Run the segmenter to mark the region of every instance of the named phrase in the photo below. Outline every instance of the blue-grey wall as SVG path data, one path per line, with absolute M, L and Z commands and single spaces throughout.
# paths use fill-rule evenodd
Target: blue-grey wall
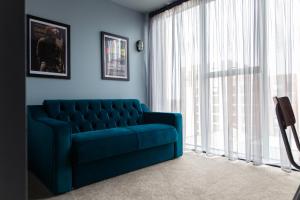
M 145 66 L 144 53 L 137 52 L 135 48 L 135 42 L 140 39 L 144 39 L 144 34 L 145 16 L 142 14 L 113 3 L 107 0 L 26 0 L 26 13 L 48 19 L 71 25 L 71 80 L 61 80 L 55 79 L 27 77 L 26 84 L 26 95 L 27 105 L 36 104 L 41 104 L 44 99 L 64 99 L 107 98 L 137 98 L 144 102 L 146 101 L 146 89 Z M 130 82 L 101 80 L 100 43 L 100 31 L 104 31 L 128 37 L 129 38 L 130 72 Z

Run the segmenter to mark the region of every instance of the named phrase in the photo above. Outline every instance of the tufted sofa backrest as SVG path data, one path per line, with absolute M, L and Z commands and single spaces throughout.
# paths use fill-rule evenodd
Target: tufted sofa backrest
M 135 99 L 118 99 L 116 100 L 45 100 L 43 105 L 49 117 L 64 121 L 69 122 L 72 128 L 72 133 L 74 133 L 112 128 L 117 127 L 121 127 L 141 124 L 142 114 L 143 113 L 140 102 Z

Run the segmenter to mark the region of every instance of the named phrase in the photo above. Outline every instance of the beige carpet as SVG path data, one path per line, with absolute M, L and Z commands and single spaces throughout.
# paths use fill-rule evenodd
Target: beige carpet
M 90 185 L 56 197 L 49 197 L 49 194 L 32 175 L 29 179 L 29 193 L 30 199 L 39 199 L 64 200 L 156 200 L 248 200 L 291 200 L 300 182 L 300 172 L 285 173 L 278 168 L 266 166 L 254 166 L 243 161 L 229 161 L 225 158 L 221 157 L 208 158 L 202 155 L 190 152 L 178 159 L 169 161 L 136 171 L 103 181 Z

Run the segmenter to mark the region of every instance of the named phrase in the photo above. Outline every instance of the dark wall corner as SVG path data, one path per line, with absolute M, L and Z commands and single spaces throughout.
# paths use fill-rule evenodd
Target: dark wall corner
M 8 1 L 2 1 L 0 8 L 0 25 L 1 29 L 0 40 L 0 66 L 0 89 L 1 93 L 0 104 L 0 185 L 0 199 L 11 200 L 21 200 L 27 198 L 26 179 L 26 162 L 25 105 L 25 42 L 24 29 L 25 21 L 24 0 L 12 0 Z

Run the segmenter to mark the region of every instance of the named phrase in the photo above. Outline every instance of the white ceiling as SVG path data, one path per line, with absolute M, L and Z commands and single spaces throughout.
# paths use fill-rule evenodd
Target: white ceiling
M 110 0 L 118 4 L 123 6 L 134 10 L 139 12 L 146 13 L 156 10 L 169 4 L 177 0 Z

